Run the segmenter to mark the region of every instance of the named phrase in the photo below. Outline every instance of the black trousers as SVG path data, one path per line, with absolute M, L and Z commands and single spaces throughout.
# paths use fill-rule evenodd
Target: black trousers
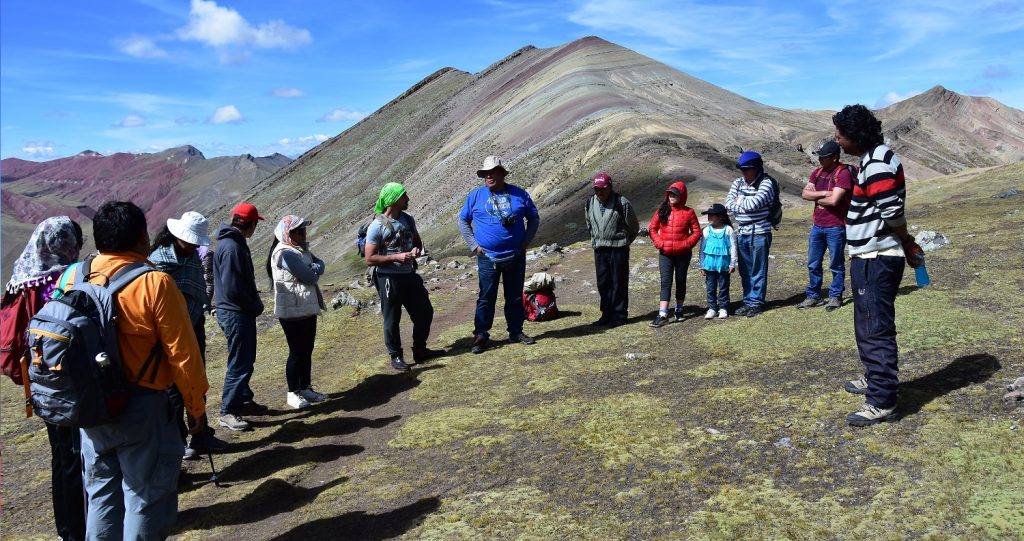
M 403 307 L 407 310 L 413 323 L 413 348 L 426 347 L 434 313 L 430 299 L 421 277 L 415 273 L 396 273 L 390 274 L 377 272 L 374 277 L 381 302 L 381 309 L 384 322 L 384 342 L 389 354 L 393 356 L 403 354 L 400 332 L 401 311 Z
M 185 420 L 185 410 L 183 397 L 176 385 L 172 385 L 167 391 L 169 400 L 175 414 L 182 441 L 185 442 L 188 435 L 188 429 Z M 198 321 L 193 328 L 198 342 L 202 361 L 205 368 L 206 341 L 205 326 L 205 314 Z M 212 435 L 214 430 L 208 427 L 207 434 Z
M 310 316 L 302 319 L 283 319 L 279 320 L 285 335 L 289 350 L 286 366 L 286 379 L 289 392 L 295 392 L 309 388 L 311 384 L 311 358 L 314 347 L 317 327 L 317 316 Z
M 663 254 L 659 254 L 660 287 L 660 301 L 670 301 L 672 288 L 673 277 L 675 278 L 676 288 L 675 301 L 680 304 L 684 301 L 686 295 L 687 285 L 687 274 L 692 256 L 692 252 L 688 251 L 681 255 L 669 256 Z
M 896 406 L 899 384 L 897 335 L 895 317 L 895 301 L 905 268 L 905 258 L 892 256 L 880 256 L 874 259 L 853 258 L 851 262 L 851 287 L 853 291 L 855 335 L 868 386 L 865 402 L 879 408 L 887 409 Z
M 594 248 L 596 279 L 596 284 L 600 297 L 601 319 L 608 322 L 624 322 L 628 316 L 629 247 L 625 246 L 617 248 Z
M 51 478 L 53 511 L 58 535 L 65 540 L 84 540 L 86 528 L 86 505 L 83 484 L 79 429 L 64 427 L 46 423 L 46 428 L 51 450 Z

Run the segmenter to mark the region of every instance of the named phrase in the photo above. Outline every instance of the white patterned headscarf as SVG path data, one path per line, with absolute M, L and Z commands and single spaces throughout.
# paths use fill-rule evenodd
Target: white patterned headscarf
M 68 216 L 58 216 L 46 219 L 37 226 L 19 258 L 16 260 L 11 278 L 7 285 L 7 291 L 14 292 L 56 272 L 62 271 L 78 259 L 81 246 L 75 225 Z
M 274 234 L 276 239 L 281 243 L 298 248 L 303 248 L 294 243 L 289 235 L 290 231 L 303 227 L 311 222 L 295 215 L 285 215 L 280 221 L 275 228 Z

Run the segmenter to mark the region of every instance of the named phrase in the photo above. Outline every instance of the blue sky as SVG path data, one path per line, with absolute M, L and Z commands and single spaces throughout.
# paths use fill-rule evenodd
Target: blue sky
M 759 102 L 785 108 L 836 109 L 853 102 L 879 108 L 940 84 L 963 94 L 990 96 L 1016 108 L 1024 108 L 1024 0 L 836 1 L 707 2 L 692 0 L 583 0 L 528 2 L 497 0 L 466 2 L 299 0 L 278 1 L 200 0 L 147 0 L 108 2 L 5 0 L 0 7 L 0 156 L 41 161 L 75 154 L 83 150 L 149 152 L 190 143 L 211 156 L 280 152 L 293 157 L 354 124 L 432 72 L 446 65 L 474 73 L 526 44 L 548 48 L 594 34 Z

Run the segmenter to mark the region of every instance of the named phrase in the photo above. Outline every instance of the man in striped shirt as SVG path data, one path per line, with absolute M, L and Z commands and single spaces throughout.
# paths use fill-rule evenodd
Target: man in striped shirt
M 880 123 L 864 105 L 849 105 L 833 116 L 836 140 L 847 154 L 861 156 L 860 172 L 853 186 L 852 198 L 846 221 L 846 233 L 851 261 L 851 287 L 853 291 L 855 332 L 859 354 L 866 371 L 860 379 L 846 382 L 843 388 L 852 393 L 866 395 L 862 409 L 847 416 L 847 423 L 856 426 L 865 426 L 897 419 L 896 408 L 898 385 L 898 356 L 895 321 L 895 300 L 904 270 L 904 261 L 913 267 L 923 264 L 923 252 L 908 232 L 904 213 L 905 195 L 904 173 L 900 160 L 884 142 Z
M 754 318 L 763 312 L 767 287 L 767 276 L 770 246 L 772 241 L 772 227 L 770 219 L 770 208 L 775 197 L 774 181 L 765 174 L 762 157 L 756 152 L 748 151 L 741 154 L 736 165 L 744 175 L 734 181 L 726 197 L 726 207 L 734 216 L 737 227 L 737 244 L 739 259 L 739 269 L 743 292 L 743 305 L 734 313 Z

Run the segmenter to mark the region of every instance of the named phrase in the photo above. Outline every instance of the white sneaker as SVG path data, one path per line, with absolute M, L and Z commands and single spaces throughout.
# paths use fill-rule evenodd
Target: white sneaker
M 317 392 L 311 387 L 298 391 L 299 395 L 304 398 L 311 403 L 321 402 L 327 400 L 329 397 L 325 394 Z
M 720 308 L 718 312 L 718 318 L 720 319 L 724 319 L 728 317 L 728 313 L 727 309 L 723 308 Z
M 302 409 L 310 406 L 310 402 L 305 398 L 296 393 L 288 392 L 287 395 L 287 405 L 295 409 Z
M 716 311 L 713 309 L 709 308 L 706 313 L 704 319 L 708 320 L 713 319 L 716 315 Z

